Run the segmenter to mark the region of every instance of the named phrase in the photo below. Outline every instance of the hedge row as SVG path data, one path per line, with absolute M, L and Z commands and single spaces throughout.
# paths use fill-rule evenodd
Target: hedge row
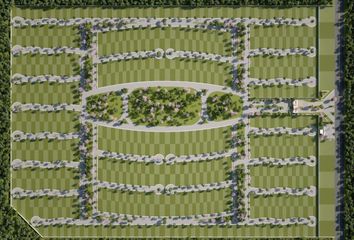
M 348 0 L 346 3 L 346 8 L 344 18 L 344 27 L 345 31 L 344 46 L 344 54 L 345 58 L 344 67 L 344 103 L 345 107 L 344 112 L 344 143 L 345 141 L 344 150 L 344 199 L 344 239 L 351 239 L 354 235 L 354 162 L 354 91 L 354 57 L 353 53 L 354 45 L 354 1 Z

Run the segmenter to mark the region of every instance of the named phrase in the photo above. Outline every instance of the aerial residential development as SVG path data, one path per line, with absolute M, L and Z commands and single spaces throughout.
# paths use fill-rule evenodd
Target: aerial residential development
M 36 238 L 187 238 L 259 238 L 266 237 L 289 238 L 299 237 L 341 239 L 341 225 L 338 221 L 340 165 L 339 136 L 341 116 L 337 108 L 341 99 L 337 72 L 337 6 L 335 2 L 326 6 L 260 7 L 252 6 L 234 7 L 222 6 L 189 8 L 177 7 L 133 8 L 114 8 L 98 6 L 43 9 L 13 5 L 10 9 L 10 107 L 9 204 Z

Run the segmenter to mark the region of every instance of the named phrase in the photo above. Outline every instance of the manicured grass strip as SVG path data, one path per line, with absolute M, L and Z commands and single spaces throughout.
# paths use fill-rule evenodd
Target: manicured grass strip
M 315 98 L 316 96 L 316 87 L 300 86 L 280 85 L 276 85 L 278 86 L 250 86 L 249 91 L 250 89 L 250 96 L 254 98 Z
M 199 214 L 214 213 L 221 212 L 229 209 L 229 201 L 231 198 L 231 190 L 229 189 L 214 190 L 209 192 L 199 192 L 184 194 L 162 195 L 157 195 L 153 193 L 149 194 L 134 192 L 115 191 L 100 188 L 99 193 L 98 209 L 101 211 L 112 212 L 124 214 L 143 215 L 166 216 L 178 216 Z
M 307 196 L 288 196 L 284 195 L 270 196 L 265 197 L 261 196 L 256 197 L 251 194 L 250 202 L 251 214 L 251 218 L 267 217 L 280 218 L 303 217 L 316 216 L 316 198 Z
M 37 75 L 43 75 L 47 74 L 54 75 L 79 75 L 79 55 L 71 54 L 46 55 L 40 54 L 26 54 L 12 58 L 12 74 L 19 73 L 24 75 L 28 75 L 32 76 Z
M 37 229 L 43 234 L 47 236 L 90 236 L 111 237 L 113 238 L 117 236 L 130 237 L 143 236 L 154 236 L 162 238 L 170 238 L 171 236 L 177 238 L 195 236 L 205 237 L 205 236 L 218 238 L 217 237 L 227 238 L 243 237 L 248 238 L 251 236 L 259 236 L 260 238 L 266 236 L 272 236 L 280 238 L 284 238 L 284 236 L 315 236 L 317 228 L 304 225 L 295 225 L 283 227 L 275 227 L 268 225 L 263 226 L 244 226 L 230 227 L 210 226 L 206 227 L 200 226 L 173 226 L 175 227 L 167 226 L 156 226 L 152 227 L 132 226 L 127 227 L 123 226 L 118 227 L 116 226 L 71 226 L 70 227 L 64 226 L 38 227 Z
M 46 25 L 42 26 L 38 26 L 34 27 L 29 26 L 18 28 L 12 28 L 12 45 L 30 46 L 34 46 L 46 48 L 63 47 L 63 46 L 72 47 L 79 47 L 79 43 L 80 37 L 78 27 L 72 26 L 73 27 L 53 26 Z
M 251 118 L 250 119 L 250 123 L 251 127 L 266 128 L 282 127 L 301 128 L 309 127 L 315 124 L 316 124 L 316 117 L 312 116 L 298 115 L 300 116 L 259 116 Z
M 79 131 L 77 126 L 78 124 L 79 112 L 60 111 L 56 112 L 25 111 L 23 112 L 12 113 L 12 131 L 19 130 L 26 132 L 30 132 L 34 133 L 43 131 L 58 132 L 62 133 L 75 132 Z
M 172 48 L 176 50 L 194 51 L 224 55 L 230 55 L 230 50 L 231 34 L 228 32 L 222 32 L 215 30 L 207 30 L 184 28 L 173 28 L 169 27 L 165 28 L 149 28 L 134 29 L 106 32 L 98 34 L 99 50 L 99 55 L 110 55 L 115 53 L 124 52 L 140 51 L 153 50 L 157 48 L 161 48 L 165 50 L 169 48 Z
M 79 84 L 78 82 L 68 83 L 50 83 L 44 82 L 42 83 L 38 83 L 17 85 L 13 84 L 12 87 L 12 102 L 30 103 L 49 104 L 65 103 L 70 104 L 78 104 L 80 100 L 78 93 Z
M 326 140 L 328 141 L 320 141 L 319 146 L 319 160 L 320 158 L 319 167 L 319 190 L 318 188 L 319 196 L 319 231 L 322 236 L 334 236 L 335 232 L 335 226 L 336 210 L 335 208 L 336 202 L 335 198 L 336 194 L 335 166 L 336 157 L 335 159 L 336 142 L 333 139 L 332 141 Z
M 335 18 L 335 11 L 333 7 L 323 8 L 319 9 L 319 21 L 318 25 L 319 29 L 319 46 L 320 44 L 319 51 L 319 90 L 322 91 L 324 90 L 329 91 L 335 88 L 335 66 L 336 58 L 335 53 L 336 49 L 335 48 L 335 22 L 334 24 Z
M 78 188 L 78 179 L 79 173 L 77 169 L 65 168 L 52 169 L 32 168 L 23 168 L 25 169 L 12 170 L 12 188 L 19 187 L 25 189 L 34 190 L 38 190 L 47 188 L 52 189 L 66 190 Z
M 270 136 L 256 136 L 252 135 L 250 139 L 251 143 L 251 158 L 264 157 L 285 158 L 299 156 L 303 157 L 307 157 L 312 155 L 316 155 L 316 144 L 315 139 L 316 138 L 302 135 L 292 135 Z
M 259 56 L 251 58 L 250 73 L 250 77 L 255 78 L 259 78 L 263 79 L 270 78 L 280 78 L 282 77 L 294 79 L 305 78 L 312 76 L 316 76 L 316 58 L 312 57 L 293 55 L 294 56 L 276 57 L 271 57 Z
M 98 139 L 99 149 L 113 152 L 139 154 L 144 155 L 150 155 L 161 154 L 166 155 L 170 153 L 177 155 L 184 155 L 204 153 L 227 150 L 229 148 L 230 128 L 227 127 L 196 131 L 180 132 L 144 132 L 116 129 L 103 127 L 99 127 L 98 132 Z
M 35 197 L 37 198 L 32 198 L 12 199 L 12 206 L 22 215 L 29 221 L 30 221 L 33 216 L 38 216 L 44 218 L 53 218 L 66 217 L 73 218 L 78 217 L 78 206 L 77 208 L 78 200 L 76 197 L 50 197 L 52 198 L 44 197 Z
M 263 18 L 284 17 L 305 18 L 316 15 L 316 7 L 311 7 L 275 8 L 249 7 L 245 7 L 233 8 L 229 7 L 197 8 L 184 8 L 178 7 L 164 8 L 160 7 L 154 8 L 115 8 L 116 9 L 108 8 L 91 7 L 89 6 L 84 8 L 65 8 L 61 9 L 57 8 L 53 9 L 33 9 L 14 7 L 13 9 L 12 16 L 20 16 L 28 18 L 56 17 L 61 18 L 94 17 L 143 17 L 218 17 L 226 17 L 230 18 L 235 17 L 252 17 Z
M 50 162 L 58 160 L 74 161 L 78 161 L 78 139 L 73 139 L 69 140 L 55 140 L 47 141 L 49 140 L 34 141 L 30 141 L 12 142 L 12 159 L 30 160 L 34 160 L 46 162 Z
M 186 163 L 185 164 L 179 163 L 169 165 L 167 164 L 158 165 L 151 163 L 152 164 L 139 163 L 113 159 L 103 158 L 98 161 L 98 176 L 99 180 L 104 181 L 138 185 L 154 185 L 159 184 L 166 185 L 170 184 L 179 185 L 190 185 L 212 183 L 224 181 L 228 179 L 229 175 L 228 175 L 231 168 L 231 160 L 228 158 L 219 159 L 207 161 Z
M 278 167 L 274 166 L 256 166 L 250 167 L 251 175 L 251 185 L 254 187 L 265 188 L 282 187 L 301 188 L 305 188 L 311 186 L 316 186 L 316 167 L 312 167 L 304 165 L 291 165 L 287 166 L 282 166 Z
M 307 48 L 316 46 L 316 27 L 298 26 L 288 26 L 284 25 L 274 26 L 260 26 L 255 25 L 251 26 L 250 41 L 251 45 L 250 46 L 252 49 L 257 48 Z
M 184 59 L 175 59 L 171 60 L 167 59 L 158 59 L 151 58 L 147 59 L 139 59 L 123 61 L 116 61 L 98 65 L 98 83 L 100 87 L 116 84 L 145 81 L 162 81 L 166 80 L 173 81 L 188 81 L 206 83 L 221 85 L 225 85 L 226 81 L 231 79 L 233 77 L 230 73 L 231 69 L 231 65 L 227 63 L 222 63 L 207 61 Z

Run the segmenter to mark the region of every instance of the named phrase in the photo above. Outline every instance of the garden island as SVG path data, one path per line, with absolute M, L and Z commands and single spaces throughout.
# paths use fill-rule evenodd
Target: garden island
M 11 205 L 30 226 L 42 237 L 216 237 L 335 237 L 335 62 L 334 7 L 320 7 L 263 8 L 251 7 L 228 8 L 224 7 L 184 9 L 180 8 L 129 8 L 119 9 L 94 7 L 78 8 L 36 9 L 13 7 L 11 13 Z

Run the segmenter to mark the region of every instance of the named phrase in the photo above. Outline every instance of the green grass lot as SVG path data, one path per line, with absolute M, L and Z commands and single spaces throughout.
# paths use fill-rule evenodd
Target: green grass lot
M 306 78 L 310 76 L 316 76 L 316 58 L 296 55 L 291 56 L 277 57 L 270 57 L 262 56 L 252 57 L 250 67 L 250 77 L 253 78 L 269 79 L 270 78 L 279 78 L 284 77 L 293 79 Z
M 283 127 L 300 128 L 310 127 L 315 124 L 316 124 L 316 116 L 311 116 L 299 115 L 294 117 L 290 116 L 261 116 L 250 118 L 250 127 L 267 128 Z
M 335 88 L 335 63 L 336 59 L 335 52 L 336 51 L 335 46 L 335 26 L 334 22 L 335 18 L 334 19 L 335 11 L 330 7 L 326 8 L 322 8 L 319 12 L 319 46 L 320 44 L 319 53 L 319 90 L 331 90 Z
M 320 141 L 319 146 L 319 184 L 318 188 L 319 198 L 319 232 L 321 236 L 331 236 L 335 234 L 335 196 L 336 192 L 335 171 L 335 163 L 336 159 L 335 157 L 336 145 L 335 141 L 328 141 Z
M 225 85 L 226 81 L 231 79 L 231 64 L 197 60 L 183 59 L 175 59 L 171 60 L 167 59 L 158 59 L 150 58 L 148 59 L 138 59 L 123 61 L 116 61 L 98 65 L 98 83 L 99 87 L 124 83 L 146 81 L 162 81 L 166 80 L 173 81 L 188 81 L 213 84 L 221 85 Z
M 49 75 L 65 75 L 70 76 L 79 74 L 79 55 L 71 54 L 44 55 L 42 54 L 25 54 L 12 58 L 12 74 L 18 73 L 31 76 L 48 74 Z
M 316 91 L 317 93 L 316 87 L 301 86 L 297 87 L 298 86 L 282 85 L 278 85 L 276 86 L 252 86 L 249 88 L 250 92 L 250 96 L 253 98 L 312 98 L 316 97 Z
M 255 25 L 251 26 L 250 39 L 250 49 L 261 48 L 298 48 L 296 47 L 303 48 L 316 47 L 316 27 L 298 26 L 288 26 L 284 25 L 274 26 L 260 26 Z
M 76 112 L 63 111 L 53 112 L 27 111 L 22 112 L 12 113 L 12 131 L 19 130 L 26 132 L 31 132 L 33 133 L 45 131 L 65 133 L 72 132 L 77 132 L 79 129 L 74 127 L 79 123 L 78 120 L 80 113 Z
M 114 182 L 137 185 L 154 185 L 159 184 L 166 185 L 170 184 L 179 185 L 191 185 L 220 182 L 228 179 L 228 175 L 231 168 L 231 160 L 227 158 L 218 159 L 198 162 L 185 163 L 167 164 L 157 165 L 152 163 L 150 164 L 140 163 L 114 159 L 102 158 L 98 160 L 98 178 L 102 181 Z
M 217 151 L 222 151 L 230 148 L 229 141 L 231 135 L 230 128 L 226 127 L 198 131 L 178 132 L 143 132 L 117 129 L 102 127 L 98 127 L 98 148 L 102 150 L 123 153 L 128 153 L 146 155 L 150 155 L 161 154 L 166 155 L 170 153 L 174 154 L 177 156 L 212 152 Z
M 302 196 L 290 196 L 286 195 L 266 196 L 268 197 L 260 196 L 256 197 L 251 194 L 250 203 L 251 212 L 250 216 L 251 218 L 266 217 L 280 218 L 303 217 L 316 216 L 316 197 Z
M 99 189 L 98 211 L 111 212 L 123 214 L 160 216 L 180 216 L 200 214 L 217 213 L 229 210 L 231 205 L 231 189 L 226 188 L 226 189 L 215 190 L 183 194 L 161 195 L 133 192 L 115 191 L 104 189 Z
M 146 93 L 144 89 L 135 89 L 129 96 L 129 107 L 128 105 L 129 117 L 135 125 L 160 126 L 182 126 L 196 124 L 200 119 L 200 113 L 202 105 L 201 98 L 193 88 L 189 88 L 187 92 L 184 88 L 178 88 L 166 87 L 162 88 L 150 87 Z M 168 108 L 170 104 L 180 105 L 184 107 L 178 107 L 178 112 L 174 112 L 173 108 Z M 153 103 L 145 102 L 144 97 L 147 97 Z M 189 117 L 183 117 L 183 114 L 189 114 Z M 171 117 L 171 122 L 167 121 L 168 117 Z M 151 113 L 151 109 L 155 109 L 152 115 Z M 153 119 L 157 121 L 149 120 L 147 119 Z M 156 106 L 157 103 L 162 105 Z M 164 107 L 164 110 L 161 108 Z
M 44 82 L 42 83 L 37 83 L 29 84 L 29 83 L 18 85 L 12 84 L 12 102 L 28 103 L 51 104 L 63 103 L 72 104 L 77 104 L 81 101 L 78 95 L 79 82 L 67 83 L 52 83 Z
M 32 168 L 23 168 L 25 169 L 13 170 L 12 173 L 12 188 L 19 187 L 25 189 L 33 190 L 48 189 L 53 189 L 66 190 L 78 188 L 79 179 L 78 181 L 79 174 L 78 170 L 69 168 L 50 169 Z
M 299 188 L 303 188 L 311 186 L 316 186 L 316 167 L 314 167 L 303 165 L 290 165 L 281 167 L 275 166 L 254 166 L 250 167 L 251 181 L 251 185 L 254 187 L 265 188 L 284 187 Z
M 52 162 L 58 160 L 74 161 L 78 161 L 78 147 L 79 139 L 71 139 L 69 140 L 52 140 L 30 141 L 12 142 L 12 159 L 30 160 L 34 160 L 44 162 Z
M 215 30 L 206 30 L 186 28 L 153 28 L 147 27 L 149 28 L 123 30 L 106 32 L 98 34 L 98 41 L 99 45 L 98 47 L 99 55 L 109 55 L 121 52 L 144 51 L 149 50 L 153 50 L 157 48 L 161 48 L 165 50 L 169 48 L 172 48 L 176 50 L 193 51 L 211 53 L 223 55 L 231 55 L 231 34 L 228 32 L 222 32 Z
M 175 227 L 165 226 L 144 227 L 138 226 L 115 226 L 111 227 L 107 226 L 100 226 L 96 227 L 92 226 L 72 226 L 68 227 L 64 226 L 37 227 L 38 231 L 45 236 L 101 236 L 112 237 L 123 236 L 127 237 L 132 236 L 155 236 L 161 238 L 172 237 L 179 238 L 182 236 L 186 238 L 190 236 L 213 237 L 218 238 L 216 237 L 228 238 L 257 236 L 260 238 L 266 236 L 276 236 L 280 238 L 295 236 L 315 236 L 316 232 L 316 228 L 302 225 L 295 225 L 284 227 L 275 227 L 268 225 L 264 226 L 235 226 L 231 227 L 215 226 L 208 227 L 198 226 L 190 226 L 186 227 L 182 226 L 173 226 Z
M 78 209 L 77 207 L 78 201 L 77 197 L 49 197 L 51 198 L 45 197 L 39 197 L 35 198 L 30 198 L 12 199 L 12 206 L 25 217 L 29 222 L 33 216 L 38 216 L 44 218 L 52 218 L 65 217 L 74 218 L 78 216 Z
M 251 147 L 251 157 L 254 158 L 260 157 L 264 157 L 285 158 L 298 156 L 305 157 L 312 156 L 310 155 L 316 156 L 316 143 L 314 137 L 299 135 L 291 135 L 269 136 L 256 136 L 254 135 L 250 137 Z
M 78 27 L 72 26 L 74 27 L 47 25 L 43 26 L 39 26 L 33 27 L 29 26 L 18 28 L 12 27 L 12 46 L 18 45 L 25 46 L 33 46 L 45 48 L 64 47 L 80 47 L 79 44 L 80 37 Z

